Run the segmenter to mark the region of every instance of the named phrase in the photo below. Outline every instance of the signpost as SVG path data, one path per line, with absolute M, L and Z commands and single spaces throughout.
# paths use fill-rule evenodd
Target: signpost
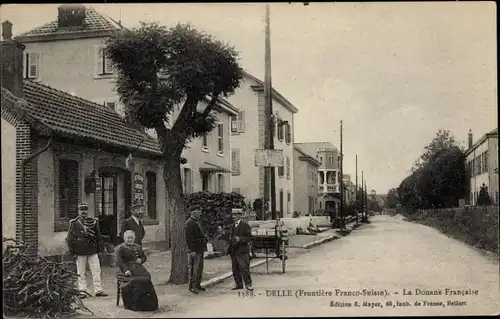
M 267 168 L 282 167 L 284 166 L 283 150 L 279 149 L 255 149 L 255 166 Z M 262 200 L 263 212 L 265 211 L 265 193 Z M 271 186 L 271 179 L 268 180 L 270 185 L 269 189 L 271 193 L 273 190 Z
M 144 201 L 144 177 L 139 173 L 135 173 L 133 177 L 133 199 L 134 203 L 143 203 Z

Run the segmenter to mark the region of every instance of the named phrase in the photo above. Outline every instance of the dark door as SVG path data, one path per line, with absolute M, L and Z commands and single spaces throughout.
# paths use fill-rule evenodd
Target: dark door
M 102 172 L 98 175 L 101 179 L 101 215 L 99 218 L 101 231 L 103 235 L 108 236 L 109 240 L 113 243 L 116 241 L 117 233 L 116 229 L 117 227 L 117 179 L 117 173 L 113 172 Z

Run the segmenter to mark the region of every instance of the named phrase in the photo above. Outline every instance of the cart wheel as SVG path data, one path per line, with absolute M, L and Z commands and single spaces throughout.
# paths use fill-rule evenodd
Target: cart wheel
M 286 242 L 282 241 L 282 272 L 285 273 L 286 259 L 285 243 Z

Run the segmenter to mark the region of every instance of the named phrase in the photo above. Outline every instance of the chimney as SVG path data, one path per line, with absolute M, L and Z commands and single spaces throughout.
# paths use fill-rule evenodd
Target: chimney
M 12 24 L 9 20 L 2 23 L 2 36 L 4 40 L 0 42 L 0 53 L 1 67 L 0 71 L 1 75 L 1 86 L 8 90 L 18 97 L 23 97 L 23 53 L 25 46 L 21 43 L 15 40 L 12 40 Z
M 58 7 L 58 28 L 71 27 L 83 27 L 85 22 L 86 9 L 84 5 L 78 4 L 65 4 L 67 5 L 62 5 Z
M 472 131 L 473 130 L 469 129 L 468 140 L 468 148 L 471 149 L 473 145 L 473 136 Z

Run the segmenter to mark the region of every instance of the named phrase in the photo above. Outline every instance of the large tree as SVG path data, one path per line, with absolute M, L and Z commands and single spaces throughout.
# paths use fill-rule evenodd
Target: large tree
M 172 222 L 171 226 L 172 246 L 172 263 L 170 282 L 177 284 L 186 283 L 188 278 L 187 250 L 184 237 L 184 225 L 186 216 L 183 205 L 184 197 L 180 169 L 182 151 L 188 142 L 212 131 L 216 123 L 213 111 L 219 98 L 233 93 L 240 84 L 242 77 L 242 70 L 238 63 L 238 54 L 233 47 L 216 40 L 212 37 L 185 24 L 179 24 L 170 28 L 154 23 L 143 23 L 137 28 L 124 31 L 109 39 L 107 43 L 106 54 L 111 60 L 118 72 L 116 85 L 120 100 L 124 104 L 126 116 L 128 120 L 143 127 L 155 130 L 163 156 L 163 177 L 166 184 L 166 195 Z M 205 109 L 200 111 L 197 105 L 204 100 L 209 101 Z M 175 122 L 172 116 L 177 109 Z
M 423 153 L 417 160 L 414 164 L 412 171 L 416 170 L 423 167 L 436 153 L 444 149 L 452 147 L 457 147 L 463 151 L 464 151 L 463 147 L 458 143 L 452 133 L 448 130 L 438 130 L 434 138 L 424 149 Z

